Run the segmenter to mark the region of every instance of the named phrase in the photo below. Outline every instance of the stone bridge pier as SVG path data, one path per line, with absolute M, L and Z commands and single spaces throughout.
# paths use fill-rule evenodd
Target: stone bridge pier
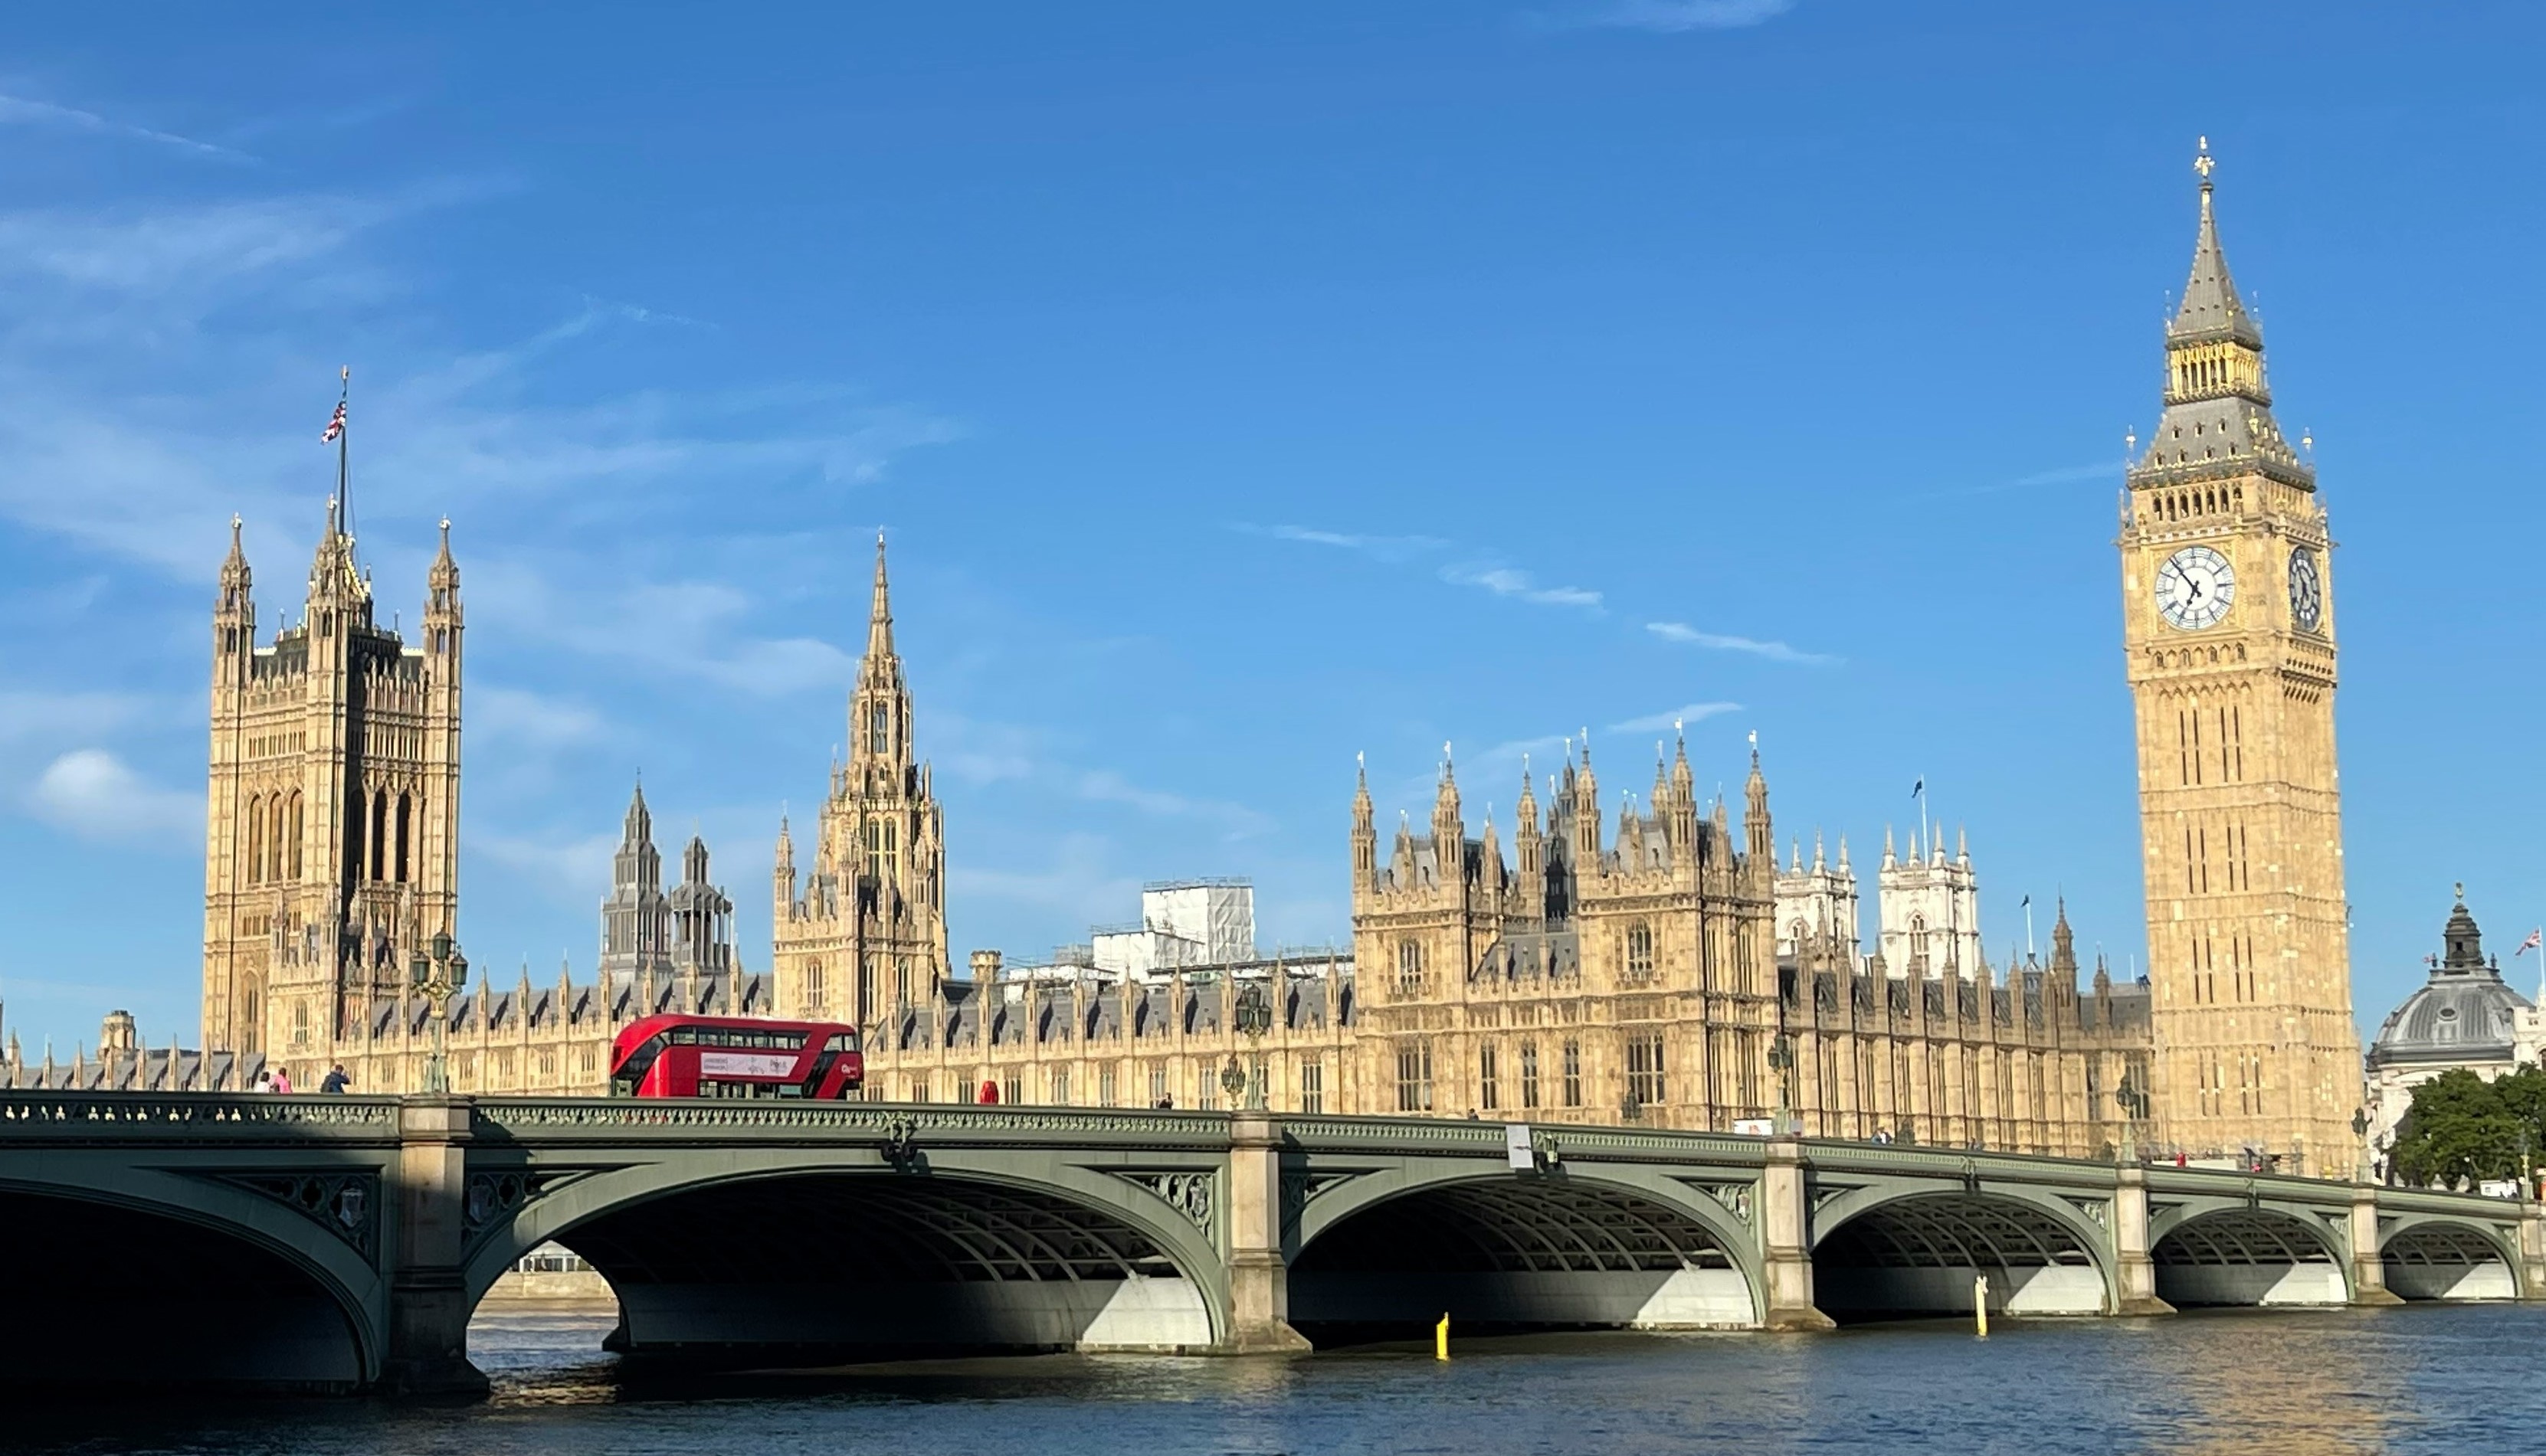
M 1515 1126 L 1460 1120 L 1063 1108 L 458 1097 L 380 1098 L 0 1092 L 0 1239 L 13 1256 L 11 1319 L 0 1323 L 0 1383 L 185 1385 L 306 1391 L 469 1392 L 484 1386 L 467 1351 L 475 1303 L 527 1251 L 552 1241 L 576 1252 L 608 1280 L 621 1306 L 613 1346 L 636 1356 L 777 1365 L 981 1351 L 1099 1350 L 1261 1354 L 1366 1337 L 1417 1337 L 1446 1312 L 1457 1329 L 1822 1330 L 1841 1321 L 1967 1315 L 1981 1275 L 1994 1311 L 2023 1317 L 2153 1315 L 2191 1305 L 2275 1306 L 2546 1297 L 2546 1214 L 2533 1204 L 2301 1179 L 1929 1149 L 1616 1128 Z

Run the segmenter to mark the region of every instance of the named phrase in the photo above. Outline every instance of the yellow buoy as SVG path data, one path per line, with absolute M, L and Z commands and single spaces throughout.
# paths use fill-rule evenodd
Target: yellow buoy
M 1445 1312 L 1435 1329 L 1436 1342 L 1436 1360 L 1446 1361 L 1450 1358 L 1448 1345 L 1449 1339 L 1450 1320 L 1449 1315 Z
M 1989 1333 L 1988 1302 L 1988 1280 L 1986 1275 L 1978 1275 L 1975 1280 L 1974 1291 L 1977 1337 L 1987 1338 Z

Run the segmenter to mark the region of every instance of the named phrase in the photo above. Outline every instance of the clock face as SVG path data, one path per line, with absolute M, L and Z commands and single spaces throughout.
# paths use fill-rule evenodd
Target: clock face
M 2319 627 L 2322 615 L 2323 588 L 2315 552 L 2303 546 L 2293 550 L 2289 563 L 2288 580 L 2289 601 L 2293 622 L 2302 630 L 2313 631 Z
M 2211 547 L 2195 545 L 2182 548 L 2165 560 L 2158 575 L 2155 588 L 2156 602 L 2164 618 L 2177 629 L 2196 630 L 2212 626 L 2224 618 L 2234 603 L 2236 586 L 2234 571 L 2228 560 Z

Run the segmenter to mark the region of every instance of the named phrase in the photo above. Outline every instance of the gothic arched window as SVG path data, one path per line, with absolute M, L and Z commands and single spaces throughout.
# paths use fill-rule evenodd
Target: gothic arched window
M 247 879 L 250 884 L 261 882 L 264 877 L 264 858 L 266 851 L 266 818 L 264 800 L 253 798 L 249 802 L 247 813 L 247 841 L 245 849 Z
M 286 817 L 288 856 L 286 860 L 286 877 L 297 881 L 303 873 L 301 845 L 303 829 L 302 808 L 300 794 L 297 790 L 290 794 L 288 812 Z
M 1626 935 L 1625 958 L 1626 977 L 1631 981 L 1642 981 L 1651 979 L 1655 969 L 1655 952 L 1653 931 L 1648 922 L 1638 921 L 1630 926 Z
M 1398 949 L 1398 990 L 1403 994 L 1411 994 L 1420 990 L 1423 977 L 1423 947 L 1420 941 L 1409 937 L 1400 941 Z
M 403 884 L 409 879 L 410 829 L 411 802 L 409 794 L 401 793 L 396 802 L 394 829 L 394 879 Z
M 885 755 L 891 752 L 891 716 L 890 704 L 878 700 L 870 705 L 868 723 L 868 748 L 871 754 Z

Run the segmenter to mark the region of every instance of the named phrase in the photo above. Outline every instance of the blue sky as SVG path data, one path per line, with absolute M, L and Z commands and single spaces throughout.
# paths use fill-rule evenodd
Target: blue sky
M 1341 940 L 1353 755 L 1366 751 L 1383 814 L 1423 813 L 1439 745 L 1455 742 L 1466 802 L 1508 821 L 1521 757 L 1588 727 L 1608 796 L 1649 783 L 1654 740 L 1684 714 L 1701 786 L 1738 786 L 1748 732 L 1764 749 L 1780 835 L 1847 834 L 1863 867 L 1922 774 L 1943 820 L 1969 825 L 1993 955 L 2023 933 L 2017 900 L 2066 890 L 2081 942 L 2136 957 L 2141 892 L 2113 534 L 2123 434 L 2156 417 L 2163 309 L 2190 258 L 2194 135 L 2211 136 L 2229 257 L 2264 321 L 2283 423 L 2312 431 L 2340 549 L 2341 733 L 2357 995 L 2370 1025 L 2417 978 L 2458 878 L 2504 950 L 2545 913 L 2536 467 L 2541 16 L 2530 6 L 1877 4 L 1866 0 L 1548 0 L 1495 4 L 642 8 L 15 11 L 0 19 L 0 858 L 11 927 L 0 960 L 10 1025 L 67 1048 L 112 1005 L 191 1038 L 197 1011 L 208 612 L 228 515 L 241 513 L 268 624 L 298 592 L 333 464 L 317 442 L 341 364 L 354 367 L 356 506 L 383 610 L 415 615 L 435 519 L 450 515 L 470 614 L 463 936 L 481 967 L 590 970 L 609 844 L 639 768 L 666 839 L 701 829 L 738 905 L 745 959 L 767 963 L 769 849 L 782 804 L 808 817 L 842 727 L 874 529 L 891 531 L 900 638 L 948 815 L 954 945 L 1031 955 L 1128 914 L 1143 879 L 1250 874 L 1266 943 Z

